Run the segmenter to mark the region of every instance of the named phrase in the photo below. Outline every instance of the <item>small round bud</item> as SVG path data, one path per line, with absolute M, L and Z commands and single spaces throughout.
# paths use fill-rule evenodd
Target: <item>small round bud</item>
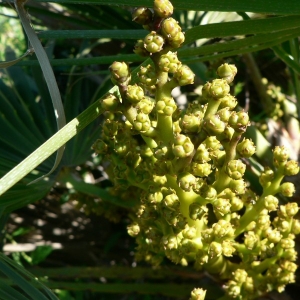
M 178 68 L 181 66 L 181 62 L 178 59 L 177 54 L 178 53 L 169 51 L 168 53 L 161 55 L 160 59 L 159 57 L 158 65 L 161 70 L 166 72 L 173 73 L 177 72 Z
M 138 224 L 137 223 L 133 223 L 133 224 L 127 226 L 127 231 L 130 236 L 134 237 L 138 235 L 140 231 L 140 228 Z
M 169 0 L 154 0 L 154 11 L 156 14 L 158 16 L 162 18 L 166 18 L 171 16 L 173 13 L 173 6 Z
M 217 115 L 219 116 L 220 120 L 224 122 L 228 122 L 229 119 L 231 115 L 231 112 L 227 106 L 226 108 L 225 108 L 218 110 Z
M 230 88 L 226 80 L 220 79 L 217 79 L 213 80 L 210 86 L 209 93 L 210 98 L 217 100 L 218 100 L 228 95 L 230 90 Z
M 138 74 L 139 78 L 141 83 L 146 86 L 149 87 L 156 84 L 157 80 L 156 74 L 155 71 L 151 65 L 150 64 L 146 67 L 141 66 L 140 71 Z
M 107 94 L 101 101 L 101 106 L 104 110 L 114 112 L 119 106 L 120 102 L 118 98 L 115 95 L 111 94 Z
M 170 116 L 176 111 L 177 107 L 177 106 L 173 98 L 171 97 L 163 97 L 161 100 L 157 101 L 156 105 L 156 109 L 157 113 L 162 114 L 169 116 Z
M 256 149 L 254 144 L 251 140 L 247 139 L 245 139 L 237 145 L 237 150 L 240 156 L 243 157 L 248 158 L 252 156 L 255 153 Z
M 288 159 L 290 154 L 287 148 L 283 146 L 276 146 L 273 152 L 273 160 L 274 166 L 276 166 L 277 167 L 283 163 L 287 162 Z
M 132 14 L 132 21 L 133 21 L 141 25 L 147 25 L 151 23 L 152 22 L 153 14 L 151 10 L 147 8 L 143 7 L 139 7 L 134 10 Z
M 238 269 L 233 272 L 233 277 L 235 281 L 241 284 L 245 282 L 247 278 L 248 275 L 246 271 L 242 269 Z
M 241 180 L 231 180 L 230 185 L 229 183 L 229 188 L 235 193 L 238 195 L 240 195 L 244 194 L 246 189 L 246 185 L 244 181 L 245 180 L 239 179 Z
M 138 40 L 135 45 L 134 48 L 133 52 L 143 57 L 147 57 L 151 54 L 145 49 L 144 45 L 144 41 L 142 40 Z
M 196 151 L 196 152 L 193 158 L 193 161 L 197 162 L 202 163 L 206 162 L 210 160 L 209 152 L 206 147 L 204 143 L 202 144 L 200 144 Z
M 104 155 L 107 154 L 108 148 L 107 144 L 102 140 L 98 139 L 93 145 L 92 148 L 96 153 L 100 155 Z
M 227 165 L 226 170 L 227 174 L 233 179 L 239 179 L 243 178 L 243 176 L 245 172 L 246 169 L 246 165 L 239 160 L 231 160 Z
M 111 77 L 112 82 L 117 85 L 127 85 L 129 82 L 131 78 L 129 67 L 126 62 L 115 62 L 108 68 L 110 69 Z
M 232 227 L 231 223 L 225 220 L 219 220 L 218 222 L 212 225 L 213 233 L 216 238 L 219 239 L 226 237 L 232 237 L 234 234 L 234 230 Z
M 280 188 L 280 192 L 285 196 L 288 197 L 292 197 L 295 192 L 295 187 L 293 183 L 289 182 L 284 182 L 286 183 L 281 184 Z
M 128 85 L 127 89 L 126 94 L 127 99 L 133 104 L 135 104 L 142 100 L 144 96 L 144 92 L 142 88 L 136 84 L 134 85 Z
M 244 243 L 247 249 L 252 250 L 256 245 L 259 240 L 258 236 L 252 231 L 250 231 L 245 234 L 245 236 Z
M 262 186 L 262 187 L 266 187 L 270 186 L 271 183 L 274 178 L 274 174 L 273 170 L 272 170 L 268 168 L 266 168 L 261 174 L 259 178 L 259 181 Z
M 211 151 L 218 150 L 220 149 L 221 145 L 221 144 L 217 138 L 215 137 L 217 136 L 210 136 L 206 138 L 203 143 L 206 147 L 207 149 Z
M 164 37 L 166 38 L 175 37 L 178 32 L 181 32 L 181 28 L 178 24 L 178 23 L 175 19 L 171 18 L 168 18 L 164 20 L 161 25 L 161 31 Z
M 282 248 L 284 249 L 288 249 L 296 247 L 295 246 L 295 241 L 289 238 L 284 238 L 286 239 L 281 239 L 280 243 Z
M 233 110 L 236 106 L 238 102 L 237 101 L 235 97 L 229 94 L 228 95 L 224 97 L 221 99 L 221 103 L 219 107 L 219 109 L 225 108 L 227 107 L 231 110 Z
M 192 239 L 196 238 L 197 234 L 197 231 L 195 227 L 191 227 L 188 225 L 187 224 L 182 232 L 183 237 L 187 239 Z
M 183 132 L 188 133 L 195 133 L 199 131 L 201 121 L 199 117 L 195 115 L 186 113 L 181 119 L 180 121 L 180 125 Z
M 231 209 L 231 205 L 229 199 L 219 198 L 218 198 L 214 201 L 213 206 L 215 211 L 222 216 L 226 215 L 226 214 L 230 213 Z
M 277 243 L 281 240 L 282 236 L 279 230 L 276 229 L 272 230 L 268 230 L 267 228 L 267 238 L 270 243 Z
M 185 36 L 183 32 L 181 31 L 179 31 L 176 35 L 171 37 L 170 35 L 167 39 L 168 44 L 172 47 L 174 48 L 178 48 L 183 44 L 185 40 Z
M 212 171 L 211 165 L 208 163 L 199 163 L 193 162 L 191 165 L 191 172 L 196 176 L 203 177 L 207 177 Z
M 193 187 L 196 183 L 196 177 L 191 174 L 187 172 L 185 172 L 178 175 L 178 179 L 177 179 L 179 187 L 184 190 L 184 191 L 189 192 L 193 189 Z
M 144 132 L 148 131 L 151 127 L 151 122 L 148 115 L 141 112 L 137 114 L 135 120 L 133 121 L 133 125 L 136 130 L 139 131 Z
M 172 146 L 172 150 L 174 155 L 179 158 L 182 158 L 190 156 L 193 152 L 194 148 L 194 146 L 189 137 L 186 136 L 181 134 L 178 134 L 174 139 L 174 143 Z
M 160 35 L 158 34 L 154 31 L 153 31 L 147 35 L 144 39 L 144 45 L 145 49 L 151 53 L 156 53 L 162 50 L 164 42 L 164 38 Z
M 217 115 L 209 115 L 205 120 L 203 124 L 204 128 L 212 135 L 219 134 L 223 132 L 224 132 L 226 125 L 223 121 L 221 121 L 219 116 Z
M 174 73 L 174 77 L 173 78 L 177 80 L 178 84 L 181 86 L 189 85 L 194 83 L 194 79 L 195 75 L 191 69 L 187 66 L 186 65 L 182 65 L 178 68 L 177 72 Z
M 169 249 L 167 250 L 176 249 L 177 247 L 177 237 L 173 235 L 166 235 L 168 236 L 163 236 L 161 240 L 161 244 L 163 245 L 164 249 Z
M 201 219 L 203 216 L 207 214 L 208 210 L 208 208 L 207 207 L 196 202 L 193 202 L 189 207 L 189 217 L 193 220 Z
M 292 221 L 292 225 L 291 232 L 296 235 L 300 234 L 300 221 L 296 219 L 293 219 Z
M 174 211 L 179 212 L 180 204 L 180 202 L 178 196 L 175 194 L 173 193 L 166 196 L 165 197 L 162 202 L 163 205 L 167 208 Z
M 291 160 L 287 162 L 284 167 L 284 175 L 290 176 L 295 175 L 299 173 L 299 169 L 298 162 L 293 160 Z
M 189 300 L 204 300 L 206 295 L 206 290 L 204 290 L 200 288 L 194 288 L 192 292 L 191 293 L 191 298 L 190 296 Z
M 293 217 L 298 213 L 299 209 L 298 204 L 295 202 L 290 202 L 292 203 L 287 203 L 285 206 L 286 215 L 289 217 Z
M 218 257 L 222 254 L 223 251 L 222 246 L 220 243 L 214 241 L 210 244 L 209 251 L 209 255 L 210 259 L 212 259 Z
M 278 204 L 279 202 L 277 198 L 271 195 L 269 195 L 264 198 L 265 206 L 265 207 L 269 212 L 272 211 L 276 211 L 278 207 Z
M 145 114 L 150 114 L 152 111 L 154 107 L 155 103 L 155 101 L 151 98 L 147 96 L 146 96 L 140 100 L 136 106 L 137 111 L 139 112 L 143 112 Z
M 219 77 L 227 81 L 227 83 L 231 83 L 234 79 L 234 78 L 237 73 L 237 67 L 236 69 L 235 65 L 224 63 L 226 64 L 222 64 L 217 70 L 217 73 Z
M 205 198 L 207 200 L 211 201 L 215 199 L 217 195 L 217 192 L 212 186 L 205 184 L 204 183 L 200 190 L 200 193 L 201 197 Z
M 237 112 L 233 111 L 228 121 L 228 124 L 236 130 L 240 132 L 244 132 L 245 131 L 247 126 L 249 126 L 249 116 L 247 112 L 241 111 Z

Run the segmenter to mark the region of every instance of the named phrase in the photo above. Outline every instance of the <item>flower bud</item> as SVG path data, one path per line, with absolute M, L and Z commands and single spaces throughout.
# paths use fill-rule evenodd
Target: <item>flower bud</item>
M 112 82 L 117 85 L 128 85 L 128 84 L 130 81 L 131 77 L 129 67 L 125 62 L 115 62 L 108 68 L 110 69 L 111 77 Z
M 208 228 L 202 231 L 201 232 L 201 236 L 204 243 L 209 244 L 213 241 L 214 237 L 212 228 Z
M 166 196 L 165 197 L 162 202 L 162 203 L 164 206 L 165 207 L 176 212 L 179 212 L 180 206 L 180 202 L 178 196 L 175 194 L 173 193 Z
M 196 238 L 197 234 L 197 231 L 195 227 L 191 227 L 188 225 L 187 224 L 182 232 L 183 237 L 187 239 L 192 239 Z
M 195 115 L 186 113 L 181 119 L 180 122 L 180 126 L 183 132 L 188 133 L 197 133 L 199 130 L 201 121 L 199 117 Z
M 226 240 L 222 241 L 222 243 L 223 255 L 227 257 L 232 257 L 234 252 L 237 250 L 232 246 L 232 243 L 234 243 L 230 240 Z
M 291 160 L 287 162 L 284 167 L 284 175 L 290 176 L 295 175 L 299 173 L 299 169 L 298 162 L 293 160 Z
M 194 288 L 192 292 L 191 293 L 191 298 L 190 296 L 189 300 L 204 300 L 206 295 L 206 290 L 204 290 L 201 288 Z
M 254 143 L 250 140 L 249 139 L 245 139 L 237 145 L 237 148 L 236 148 L 240 156 L 243 157 L 248 158 L 252 156 L 255 152 L 256 151 Z
M 300 221 L 297 219 L 293 219 L 292 221 L 292 225 L 291 232 L 296 235 L 300 234 Z
M 215 137 L 217 136 L 210 136 L 206 138 L 203 143 L 206 147 L 207 149 L 211 151 L 218 150 L 220 149 L 221 145 L 221 144 L 217 138 Z
M 230 213 L 231 209 L 231 205 L 229 199 L 219 198 L 217 198 L 213 203 L 214 210 L 219 214 L 222 216 L 226 215 L 226 214 Z
M 103 131 L 106 137 L 107 137 L 111 139 L 112 138 L 118 134 L 119 123 L 116 121 L 112 121 L 108 119 L 104 122 L 103 127 Z
M 214 241 L 210 244 L 209 251 L 209 255 L 210 259 L 212 259 L 218 257 L 222 254 L 223 251 L 222 246 L 220 243 Z
M 147 25 L 151 23 L 152 22 L 153 14 L 151 10 L 147 8 L 143 7 L 139 7 L 134 10 L 132 14 L 132 21 L 133 21 L 141 25 Z
M 108 148 L 107 144 L 102 140 L 98 139 L 93 145 L 92 148 L 96 153 L 100 155 L 104 155 L 107 154 Z
M 194 146 L 189 137 L 186 136 L 181 134 L 178 134 L 174 139 L 174 143 L 172 146 L 172 150 L 174 155 L 179 158 L 182 158 L 190 156 L 193 152 L 194 148 Z
M 276 211 L 278 207 L 278 204 L 279 202 L 277 198 L 271 195 L 269 195 L 264 198 L 265 208 L 270 212 L 272 211 Z
M 154 11 L 156 14 L 158 16 L 162 18 L 166 18 L 171 16 L 173 13 L 173 6 L 169 0 L 154 0 Z
M 174 113 L 177 108 L 177 106 L 173 98 L 171 97 L 163 97 L 161 100 L 157 101 L 156 105 L 156 109 L 157 113 L 162 114 L 169 116 L 170 116 Z
M 173 73 L 177 72 L 178 68 L 182 65 L 180 61 L 178 59 L 177 54 L 178 53 L 169 51 L 169 52 L 160 56 L 158 63 L 159 68 L 163 71 L 171 73 Z
M 217 79 L 213 80 L 210 86 L 209 92 L 208 93 L 211 99 L 218 100 L 228 95 L 230 91 L 230 88 L 226 80 L 220 79 Z
M 294 248 L 295 246 L 295 241 L 289 238 L 283 238 L 285 239 L 281 239 L 280 244 L 283 249 L 287 249 Z
M 270 186 L 271 183 L 274 178 L 274 174 L 273 170 L 272 170 L 268 168 L 266 168 L 261 174 L 259 178 L 259 181 L 262 186 L 266 188 L 266 187 Z
M 289 182 L 284 182 L 286 183 L 281 184 L 280 188 L 280 192 L 281 192 L 283 196 L 290 197 L 292 197 L 295 192 L 295 187 L 293 183 Z
M 207 184 L 203 184 L 203 185 L 200 190 L 200 196 L 206 199 L 207 200 L 211 201 L 215 199 L 217 195 L 217 191 L 211 186 Z
M 237 69 L 235 66 L 235 65 L 225 63 L 218 67 L 217 72 L 218 76 L 223 79 L 227 81 L 227 83 L 231 83 L 234 79 L 234 78 L 237 73 Z
M 167 249 L 169 250 L 178 248 L 177 247 L 177 237 L 173 235 L 165 235 L 167 236 L 163 236 L 161 240 L 161 243 L 165 250 Z
M 193 202 L 189 207 L 189 217 L 193 220 L 201 219 L 203 216 L 207 214 L 208 210 L 208 208 L 204 205 L 202 205 L 196 202 Z
M 156 53 L 162 50 L 164 43 L 164 38 L 160 35 L 158 34 L 154 31 L 153 31 L 147 35 L 144 39 L 144 45 L 145 49 L 151 53 Z
M 134 237 L 138 235 L 140 231 L 140 228 L 138 224 L 136 223 L 132 223 L 132 224 L 127 226 L 127 231 L 130 236 Z
M 242 269 L 237 269 L 233 272 L 233 276 L 234 280 L 240 284 L 244 283 L 246 280 L 248 275 L 246 271 Z
M 224 132 L 226 125 L 223 121 L 221 121 L 219 116 L 217 115 L 209 115 L 205 120 L 203 124 L 204 127 L 207 132 L 212 135 L 220 134 L 220 133 Z
M 151 54 L 145 49 L 144 45 L 144 41 L 142 40 L 138 40 L 135 45 L 134 48 L 133 52 L 140 56 L 145 57 L 149 56 Z
M 151 86 L 156 84 L 157 80 L 156 74 L 155 71 L 151 65 L 150 64 L 146 67 L 141 66 L 140 71 L 141 72 L 138 72 L 139 79 L 141 83 L 147 87 L 151 87 Z
M 235 97 L 229 94 L 227 95 L 221 99 L 221 103 L 219 107 L 219 109 L 225 108 L 227 107 L 230 109 L 228 110 L 233 110 L 236 106 L 238 103 Z
M 246 165 L 239 160 L 231 160 L 227 165 L 226 170 L 227 174 L 233 179 L 239 179 L 243 178 L 244 172 L 245 174 L 246 166 Z
M 119 106 L 120 102 L 118 98 L 115 95 L 111 94 L 107 94 L 101 101 L 101 106 L 104 110 L 114 112 Z
M 231 115 L 231 112 L 227 106 L 226 108 L 225 108 L 218 110 L 217 115 L 219 116 L 220 120 L 226 123 L 226 121 L 227 123 Z
M 202 144 L 200 144 L 196 151 L 196 152 L 193 158 L 193 161 L 201 163 L 204 163 L 210 160 L 209 152 L 206 147 L 204 143 Z
M 161 31 L 164 37 L 166 38 L 171 37 L 175 37 L 178 32 L 181 32 L 181 28 L 178 24 L 178 23 L 175 19 L 171 18 L 164 19 L 161 25 Z
M 279 230 L 276 229 L 272 230 L 270 228 L 269 226 L 269 228 L 270 230 L 267 229 L 267 233 L 266 233 L 268 241 L 271 243 L 278 243 L 281 239 L 282 236 Z
M 178 69 L 176 73 L 175 71 L 173 78 L 176 79 L 179 85 L 179 86 L 183 86 L 187 85 L 192 84 L 194 83 L 194 79 L 195 75 L 191 69 L 187 66 L 185 65 L 181 65 Z
M 291 202 L 293 203 L 287 203 L 285 206 L 285 211 L 287 216 L 291 218 L 292 217 L 293 217 L 298 213 L 299 209 L 298 204 L 295 202 Z
M 144 92 L 142 88 L 136 84 L 134 85 L 128 85 L 127 89 L 126 94 L 127 99 L 133 104 L 135 104 L 142 100 L 144 96 Z
M 231 208 L 230 207 L 231 211 L 232 212 L 241 210 L 244 206 L 243 200 L 238 197 L 235 196 L 229 199 L 230 200 Z
M 256 245 L 259 240 L 258 236 L 252 231 L 248 231 L 245 235 L 244 243 L 247 249 L 252 250 Z
M 174 48 L 178 48 L 184 43 L 185 39 L 184 33 L 182 31 L 178 31 L 176 35 L 167 37 L 167 41 L 170 46 Z
M 196 176 L 202 177 L 206 177 L 212 172 L 211 165 L 208 163 L 199 163 L 193 162 L 191 165 L 191 173 Z
M 287 148 L 283 146 L 276 146 L 273 152 L 273 162 L 275 167 L 277 167 L 283 163 L 287 162 L 288 159 L 290 154 Z
M 148 131 L 151 127 L 151 122 L 148 115 L 141 112 L 137 114 L 135 120 L 133 121 L 133 125 L 136 130 L 139 131 L 144 132 Z
M 212 225 L 213 232 L 214 236 L 218 239 L 221 239 L 225 237 L 232 237 L 234 234 L 234 230 L 232 227 L 231 223 L 225 220 L 219 220 L 218 222 Z
M 193 187 L 196 183 L 196 177 L 191 174 L 187 172 L 185 172 L 180 174 L 179 174 L 177 179 L 179 187 L 184 190 L 184 191 L 189 192 L 193 189 Z
M 136 108 L 138 112 L 143 112 L 145 114 L 150 114 L 152 111 L 154 107 L 155 103 L 155 101 L 151 98 L 147 96 L 146 96 L 137 104 Z
M 247 112 L 241 111 L 237 112 L 233 111 L 228 121 L 228 124 L 236 130 L 240 132 L 244 132 L 245 131 L 247 126 L 249 126 L 249 117 Z
M 229 188 L 235 193 L 238 195 L 240 195 L 244 194 L 246 189 L 246 185 L 244 181 L 245 180 L 239 179 L 241 180 L 231 180 L 230 185 L 229 183 Z

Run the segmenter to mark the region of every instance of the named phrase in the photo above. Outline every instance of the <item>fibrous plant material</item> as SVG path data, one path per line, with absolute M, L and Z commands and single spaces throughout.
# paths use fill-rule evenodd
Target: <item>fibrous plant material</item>
M 120 191 L 135 188 L 135 196 L 141 199 L 132 222 L 128 227 L 128 233 L 136 239 L 138 245 L 136 257 L 158 265 L 166 258 L 177 264 L 185 265 L 192 264 L 198 269 L 214 274 L 225 281 L 226 299 L 253 299 L 274 289 L 282 292 L 287 284 L 295 281 L 296 264 L 295 235 L 300 234 L 300 222 L 294 218 L 298 211 L 297 203 L 280 205 L 276 193 L 291 198 L 295 189 L 291 182 L 280 183 L 285 175 L 295 175 L 300 171 L 297 162 L 290 160 L 288 151 L 283 147 L 276 147 L 273 154 L 273 166 L 264 170 L 259 179 L 264 191 L 259 196 L 252 191 L 245 179 L 246 160 L 255 154 L 255 146 L 251 140 L 242 137 L 250 123 L 248 113 L 235 110 L 238 101 L 230 94 L 230 86 L 237 72 L 235 65 L 223 64 L 216 70 L 219 78 L 205 84 L 202 90 L 202 104 L 196 101 L 180 112 L 170 92 L 176 87 L 194 83 L 194 75 L 190 68 L 179 61 L 176 51 L 184 41 L 184 35 L 179 25 L 171 16 L 173 8 L 168 0 L 154 0 L 154 12 L 146 8 L 136 9 L 132 18 L 151 32 L 144 39 L 137 42 L 134 52 L 151 59 L 152 63 L 141 68 L 138 74 L 139 81 L 133 85 L 127 63 L 115 62 L 110 68 L 113 82 L 119 87 L 121 99 L 109 94 L 102 103 L 108 117 L 103 126 L 102 136 L 93 146 L 97 154 L 104 155 L 110 162 L 108 173 L 116 189 Z M 205 291 L 196 288 L 191 294 L 191 299 L 204 299 Z

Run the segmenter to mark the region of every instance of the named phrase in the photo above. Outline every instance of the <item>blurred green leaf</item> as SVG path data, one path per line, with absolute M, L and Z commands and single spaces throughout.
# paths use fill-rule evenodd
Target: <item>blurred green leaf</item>
M 50 255 L 52 253 L 53 249 L 51 246 L 45 245 L 43 246 L 38 246 L 32 253 L 31 251 L 31 255 L 30 255 L 32 259 L 31 264 L 36 265 L 34 264 L 38 264 L 46 259 L 46 257 Z

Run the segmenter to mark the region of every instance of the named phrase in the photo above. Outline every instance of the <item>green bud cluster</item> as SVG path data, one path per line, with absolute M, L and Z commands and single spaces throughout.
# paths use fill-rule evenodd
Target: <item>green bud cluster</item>
M 282 291 L 285 285 L 295 280 L 295 235 L 300 233 L 300 222 L 294 218 L 299 209 L 296 203 L 280 204 L 277 193 L 290 198 L 296 189 L 291 182 L 281 183 L 285 175 L 296 175 L 300 171 L 297 162 L 289 160 L 289 152 L 283 147 L 275 147 L 272 168 L 266 168 L 261 174 L 259 180 L 263 190 L 262 195 L 255 195 L 245 178 L 247 161 L 255 152 L 255 144 L 242 136 L 250 124 L 248 113 L 234 110 L 238 102 L 230 93 L 230 86 L 238 70 L 234 65 L 224 64 L 217 69 L 218 78 L 203 85 L 201 100 L 190 103 L 186 109 L 179 111 L 171 94 L 172 88 L 194 83 L 194 73 L 180 62 L 175 51 L 184 42 L 184 35 L 178 23 L 172 17 L 173 7 L 169 0 L 155 0 L 153 12 L 145 8 L 140 8 L 134 11 L 132 19 L 150 31 L 143 41 L 138 41 L 134 51 L 139 54 L 149 56 L 152 63 L 140 68 L 137 82 L 132 84 L 128 64 L 116 62 L 110 67 L 112 80 L 119 88 L 121 96 L 107 95 L 101 106 L 112 115 L 104 122 L 102 136 L 94 145 L 94 151 L 109 161 L 107 172 L 115 187 L 120 194 L 133 188 L 137 191 L 133 199 L 138 199 L 135 216 L 131 216 L 133 221 L 128 227 L 128 234 L 136 238 L 137 246 L 136 257 L 157 265 L 166 257 L 174 263 L 184 265 L 193 264 L 196 268 L 221 276 L 226 282 L 226 292 L 229 297 L 240 299 L 253 299 L 273 289 Z M 196 288 L 191 294 L 191 299 L 204 299 L 205 291 Z

